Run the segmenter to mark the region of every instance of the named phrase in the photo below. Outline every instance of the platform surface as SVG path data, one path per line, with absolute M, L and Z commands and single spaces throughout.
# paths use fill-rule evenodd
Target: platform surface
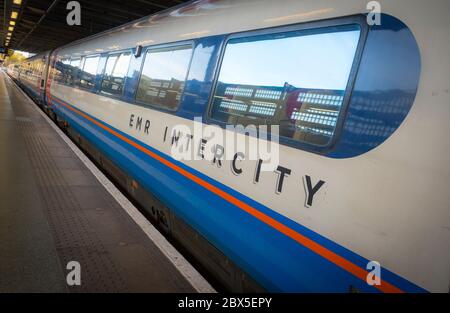
M 0 292 L 194 292 L 195 290 L 187 280 L 146 235 L 107 191 L 39 112 L 37 107 L 27 99 L 6 74 L 0 71 Z M 81 266 L 81 286 L 68 286 L 66 282 L 67 271 L 66 266 L 69 261 L 78 261 Z

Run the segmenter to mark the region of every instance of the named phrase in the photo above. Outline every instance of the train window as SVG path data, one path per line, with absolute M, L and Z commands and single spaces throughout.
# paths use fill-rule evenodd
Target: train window
M 65 84 L 68 85 L 75 85 L 77 80 L 79 70 L 81 62 L 81 58 L 76 58 L 70 60 L 67 67 L 65 67 L 66 72 L 65 75 L 66 79 Z
M 342 107 L 361 32 L 360 25 L 346 25 L 346 26 L 272 34 L 258 35 L 251 37 L 230 39 L 227 43 L 210 111 L 210 117 L 216 120 L 235 125 L 279 125 L 279 132 L 281 137 L 320 146 L 329 144 L 335 131 Z
M 60 60 L 56 60 L 55 65 L 53 73 L 55 82 L 59 83 L 60 84 L 65 84 L 68 79 L 68 75 L 69 71 L 68 68 L 70 65 L 70 60 L 68 59 L 64 59 Z
M 111 95 L 120 96 L 123 94 L 123 89 L 129 66 L 131 57 L 131 53 L 122 53 L 108 56 L 108 57 L 101 87 L 101 92 L 107 94 Z
M 69 84 L 71 80 L 71 70 L 70 59 L 64 59 L 60 61 L 57 61 L 55 65 L 56 69 L 56 81 L 62 84 Z
M 79 74 L 79 85 L 80 87 L 90 89 L 94 87 L 95 83 L 95 79 L 100 58 L 99 56 L 95 56 L 91 57 L 85 57 L 83 67 Z
M 75 59 L 71 59 L 70 61 L 70 65 L 75 68 L 79 68 L 81 63 L 81 59 L 79 58 Z
M 192 55 L 192 45 L 180 46 L 148 51 L 146 56 L 136 97 L 137 102 L 169 109 L 174 110 L 178 107 L 184 88 Z

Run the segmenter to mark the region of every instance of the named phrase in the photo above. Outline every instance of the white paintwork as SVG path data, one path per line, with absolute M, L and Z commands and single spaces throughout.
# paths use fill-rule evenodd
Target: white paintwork
M 383 13 L 391 14 L 407 24 L 415 36 L 420 48 L 422 59 L 422 76 L 416 100 L 408 117 L 398 130 L 384 143 L 372 151 L 356 158 L 337 160 L 282 146 L 280 163 L 292 169 L 294 173 L 286 179 L 284 192 L 280 195 L 273 193 L 277 176 L 273 173 L 263 173 L 259 185 L 252 184 L 255 161 L 241 162 L 245 174 L 238 177 L 232 174 L 228 163 L 219 169 L 204 161 L 184 162 L 190 166 L 357 253 L 371 260 L 379 261 L 383 266 L 430 291 L 448 293 L 450 278 L 450 168 L 447 161 L 450 150 L 450 119 L 449 96 L 450 42 L 447 38 L 450 28 L 448 17 L 450 5 L 447 0 L 424 1 L 420 0 L 380 0 Z M 61 48 L 58 53 L 61 57 L 128 48 L 190 39 L 200 37 L 351 15 L 366 12 L 367 1 L 357 0 L 326 1 L 286 0 L 258 0 L 228 1 L 201 1 L 189 11 L 182 13 L 182 9 L 153 16 L 81 42 Z M 190 122 L 171 115 L 53 84 L 52 93 L 94 116 L 167 154 L 171 153 L 169 145 L 162 142 L 164 127 Z M 313 207 L 305 208 L 302 176 L 308 174 L 315 180 L 321 179 L 327 182 L 324 188 L 316 197 Z M 131 112 L 152 121 L 151 137 L 129 129 L 128 119 Z

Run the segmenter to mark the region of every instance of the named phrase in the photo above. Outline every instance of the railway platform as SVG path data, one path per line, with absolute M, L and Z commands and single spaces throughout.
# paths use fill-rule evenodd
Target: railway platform
M 110 182 L 23 92 L 6 74 L 0 71 L 0 292 L 205 292 L 213 292 L 212 288 L 192 266 L 181 256 Z

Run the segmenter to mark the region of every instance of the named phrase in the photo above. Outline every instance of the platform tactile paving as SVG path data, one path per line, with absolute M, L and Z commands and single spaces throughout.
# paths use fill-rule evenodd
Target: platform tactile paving
M 55 244 L 60 264 L 64 273 L 66 273 L 65 265 L 70 261 L 78 261 L 82 266 L 81 286 L 68 287 L 69 292 L 125 292 L 129 291 L 172 292 L 193 292 L 193 288 L 144 234 L 116 202 L 93 177 L 74 153 L 66 151 L 70 149 L 60 137 L 55 133 L 29 100 L 24 102 L 23 96 L 10 84 L 9 89 L 11 104 L 16 116 L 16 121 L 24 141 L 32 170 L 45 206 L 45 212 Z M 79 174 L 69 180 L 68 176 Z

